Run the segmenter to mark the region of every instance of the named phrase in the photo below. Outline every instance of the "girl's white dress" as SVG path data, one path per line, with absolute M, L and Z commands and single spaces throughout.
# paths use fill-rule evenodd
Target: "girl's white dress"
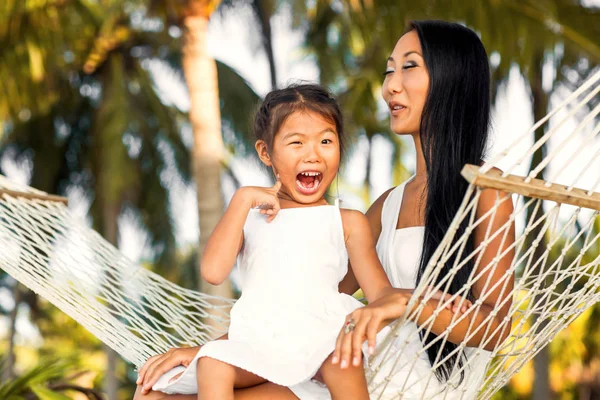
M 387 386 L 379 385 L 390 373 L 393 363 L 389 362 L 383 365 L 374 378 L 374 389 L 371 393 L 371 399 L 474 399 L 485 375 L 486 368 L 490 358 L 489 352 L 475 348 L 465 348 L 465 354 L 469 361 L 462 384 L 454 381 L 441 385 L 431 370 L 431 365 L 426 353 L 422 351 L 423 346 L 418 334 L 417 326 L 413 323 L 408 323 L 400 329 L 398 338 L 393 342 L 394 350 L 400 360 Z M 397 288 L 415 289 L 417 275 L 424 238 L 424 227 L 396 228 L 403 197 L 405 182 L 390 192 L 383 205 L 381 218 L 382 230 L 377 245 L 378 255 L 392 285 Z M 327 400 L 331 398 L 326 387 L 318 382 L 311 380 L 292 387 L 292 391 L 302 400 Z M 378 334 L 378 343 L 389 330 L 386 328 Z
M 317 206 L 302 208 L 282 209 L 271 223 L 266 223 L 266 217 L 257 210 L 250 210 L 244 228 L 244 245 L 238 258 L 242 295 L 232 309 L 228 340 L 216 340 L 202 346 L 188 368 L 180 366 L 164 373 L 152 389 L 168 393 L 192 394 L 197 392 L 196 366 L 199 357 L 210 357 L 249 371 L 279 385 L 290 386 L 309 380 L 334 349 L 336 339 L 349 313 L 362 305 L 357 299 L 338 292 L 338 284 L 347 272 L 348 260 L 340 211 L 337 206 Z M 182 375 L 170 384 L 168 380 L 182 371 Z

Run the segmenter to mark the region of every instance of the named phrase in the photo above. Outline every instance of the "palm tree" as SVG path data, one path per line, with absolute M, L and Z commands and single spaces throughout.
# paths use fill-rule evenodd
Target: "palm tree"
M 245 81 L 229 67 L 212 59 L 207 50 L 207 32 L 210 18 L 217 9 L 224 13 L 240 4 L 230 1 L 224 2 L 220 8 L 221 0 L 184 0 L 174 1 L 154 0 L 150 2 L 149 12 L 160 17 L 167 25 L 180 27 L 183 32 L 181 52 L 181 67 L 190 95 L 190 105 L 189 116 L 193 131 L 194 143 L 192 154 L 192 168 L 197 189 L 198 209 L 200 220 L 200 233 L 198 263 L 207 241 L 223 212 L 224 206 L 221 184 L 225 152 L 221 122 L 226 119 L 228 125 L 248 149 L 251 142 L 248 121 L 252 108 L 259 98 Z M 250 4 L 259 22 L 261 42 L 265 49 L 270 66 L 272 85 L 276 87 L 276 73 L 272 45 L 270 18 L 275 9 L 265 0 L 251 0 Z M 216 287 L 202 280 L 200 288 L 202 292 L 225 297 L 232 297 L 232 288 L 229 280 Z M 172 66 L 178 70 L 178 64 L 173 61 Z
M 2 118 L 8 128 L 4 130 L 2 156 L 14 159 L 29 159 L 31 166 L 31 184 L 45 191 L 66 194 L 72 187 L 81 190 L 91 203 L 90 213 L 95 227 L 114 245 L 118 243 L 118 218 L 122 215 L 129 215 L 148 234 L 157 263 L 164 268 L 174 260 L 175 250 L 174 230 L 168 209 L 169 183 L 160 175 L 168 170 L 175 171 L 184 181 L 189 179 L 189 156 L 179 134 L 177 110 L 165 106 L 154 89 L 152 78 L 132 49 L 150 33 L 128 30 L 122 10 L 109 13 L 102 20 L 100 7 L 75 1 L 68 5 L 63 2 L 49 2 L 44 7 L 16 10 L 11 23 L 21 35 L 14 35 L 12 31 L 1 37 L 6 63 L 0 61 L 0 71 L 6 72 L 14 66 L 18 80 L 7 82 L 8 93 L 14 84 L 20 94 L 15 105 L 9 96 L 0 101 L 0 110 L 9 110 Z M 114 376 L 117 360 L 116 353 L 108 351 L 106 391 L 110 399 L 117 398 L 117 382 Z M 50 39 L 61 32 L 66 35 L 44 43 L 47 36 L 35 35 L 39 42 L 30 42 L 27 21 L 38 21 L 37 29 L 48 31 Z M 48 86 L 49 96 L 37 95 L 35 82 L 40 69 L 44 73 L 40 85 Z M 57 21 L 43 19 L 49 15 L 71 22 L 65 33 L 53 26 Z M 19 58 L 24 51 L 32 46 L 38 49 L 40 57 Z M 70 28 L 83 34 L 67 38 Z M 82 57 L 89 47 L 94 49 L 90 56 Z M 37 102 L 48 97 L 54 101 Z M 22 118 L 25 109 L 27 118 Z
M 70 2 L 48 2 L 42 6 L 26 9 L 16 6 L 8 10 L 14 29 L 0 37 L 5 62 L 0 62 L 0 75 L 14 69 L 19 79 L 8 81 L 4 92 L 21 94 L 14 102 L 9 95 L 0 100 L 0 119 L 5 125 L 1 156 L 32 163 L 32 185 L 46 191 L 63 194 L 75 186 L 88 194 L 95 228 L 115 245 L 118 239 L 118 219 L 120 215 L 133 215 L 151 238 L 159 270 L 169 265 L 174 255 L 174 239 L 168 209 L 168 183 L 160 176 L 163 171 L 174 168 L 184 181 L 188 179 L 189 157 L 179 135 L 178 122 L 183 117 L 177 110 L 164 106 L 154 89 L 151 75 L 143 65 L 144 59 L 161 59 L 175 67 L 182 64 L 172 58 L 182 54 L 192 99 L 191 121 L 196 133 L 194 167 L 198 180 L 202 233 L 206 238 L 222 211 L 220 176 L 223 147 L 221 136 L 218 95 L 212 86 L 191 71 L 206 71 L 217 83 L 214 67 L 225 77 L 223 111 L 229 128 L 247 139 L 249 132 L 247 123 L 250 110 L 258 97 L 235 72 L 223 64 L 208 60 L 202 37 L 206 29 L 197 1 L 185 9 L 187 25 L 183 49 L 166 32 L 137 29 L 130 24 L 121 2 L 103 14 L 101 7 L 74 0 Z M 107 383 L 108 398 L 116 398 L 116 381 L 112 375 L 117 361 L 116 354 L 110 350 Z M 34 30 L 49 34 L 34 36 L 27 31 L 29 20 L 35 21 Z M 39 57 L 21 57 L 32 45 Z M 41 74 L 44 88 L 40 89 L 34 84 Z M 204 99 L 212 99 L 213 109 L 208 111 Z M 36 134 L 41 131 L 47 133 L 40 139 Z M 39 41 L 27 41 L 30 35 Z M 47 96 L 40 95 L 46 89 Z

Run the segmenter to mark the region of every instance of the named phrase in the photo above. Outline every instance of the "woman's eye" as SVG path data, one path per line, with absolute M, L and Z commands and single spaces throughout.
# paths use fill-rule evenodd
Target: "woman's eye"
M 409 63 L 405 63 L 402 68 L 404 69 L 408 69 L 413 68 L 417 66 L 416 63 L 412 62 L 407 62 Z
M 289 143 L 291 144 L 301 144 L 301 142 L 299 141 L 295 141 L 293 142 Z
M 332 140 L 330 139 L 324 139 L 323 141 L 322 139 L 322 144 L 331 144 L 332 142 Z
M 395 72 L 395 71 L 391 69 L 388 69 L 384 71 L 383 74 L 385 76 L 386 76 L 390 74 Z

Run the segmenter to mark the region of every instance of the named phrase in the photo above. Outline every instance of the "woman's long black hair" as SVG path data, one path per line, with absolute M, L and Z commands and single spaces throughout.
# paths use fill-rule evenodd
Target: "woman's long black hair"
M 427 173 L 427 195 L 425 211 L 425 232 L 421 259 L 417 277 L 417 284 L 422 279 L 426 266 L 449 228 L 466 192 L 469 183 L 459 174 L 466 163 L 480 165 L 486 149 L 490 119 L 490 72 L 487 54 L 478 36 L 471 30 L 459 24 L 440 21 L 412 21 L 406 32 L 414 30 L 418 34 L 430 80 L 429 90 L 421 118 L 420 135 Z M 450 377 L 457 361 L 460 368 L 463 364 L 463 352 L 458 352 L 436 369 L 435 374 L 440 381 L 447 381 Z M 450 284 L 448 292 L 453 294 L 459 291 L 467 281 L 474 264 L 469 262 L 458 271 Z M 441 350 L 440 361 L 457 348 L 457 344 L 439 341 L 427 349 L 429 359 L 432 364 Z M 448 275 L 454 263 L 455 254 L 441 267 L 438 282 Z M 468 221 L 464 220 L 454 237 L 462 237 Z M 426 346 L 437 337 L 432 334 L 426 336 L 420 332 Z M 471 237 L 463 254 L 470 254 L 474 248 Z M 461 381 L 465 375 L 461 372 Z

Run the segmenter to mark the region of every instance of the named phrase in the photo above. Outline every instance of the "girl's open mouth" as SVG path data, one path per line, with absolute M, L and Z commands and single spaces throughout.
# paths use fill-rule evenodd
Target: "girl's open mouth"
M 298 174 L 296 178 L 296 184 L 298 189 L 302 194 L 307 195 L 311 195 L 317 192 L 319 188 L 320 184 L 322 180 L 322 175 L 320 172 L 312 171 L 306 171 Z

